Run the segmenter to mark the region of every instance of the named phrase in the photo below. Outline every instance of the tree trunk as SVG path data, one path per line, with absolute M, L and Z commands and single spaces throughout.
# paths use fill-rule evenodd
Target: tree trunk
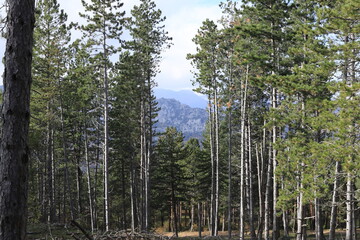
M 136 176 L 133 160 L 134 162 L 134 157 L 132 157 L 130 165 L 130 192 L 131 210 L 131 234 L 134 234 L 135 230 L 135 218 L 136 214 L 135 210 L 136 210 L 135 189 L 135 174 Z
M 202 206 L 201 202 L 198 202 L 198 228 L 199 238 L 203 237 L 201 236 L 202 230 Z
M 215 146 L 214 141 L 214 131 L 215 133 L 214 126 L 214 120 L 213 105 L 211 102 L 211 97 L 209 94 L 209 107 L 208 111 L 209 111 L 210 132 L 210 147 L 211 167 L 211 189 L 210 210 L 210 226 L 211 236 L 215 236 L 215 231 L 214 233 L 215 227 L 215 184 L 216 186 L 215 179 L 215 161 L 214 150 Z
M 190 232 L 193 232 L 194 226 L 195 211 L 195 207 L 193 202 L 191 202 L 191 219 Z
M 172 185 L 171 200 L 171 204 L 172 210 L 171 208 L 172 214 L 172 219 L 173 225 L 172 223 L 173 228 L 172 230 L 175 234 L 176 237 L 178 237 L 178 220 L 176 207 L 176 203 L 175 192 L 173 184 Z
M 322 220 L 322 213 L 320 200 L 319 198 L 315 198 L 314 204 L 315 206 L 315 230 L 316 240 L 323 240 L 324 238 Z
M 109 193 L 108 186 L 109 182 L 108 180 L 109 174 L 108 169 L 109 169 L 108 165 L 109 159 L 109 128 L 108 124 L 109 110 L 109 104 L 108 102 L 109 98 L 108 89 L 109 91 L 108 74 L 108 67 L 107 60 L 108 62 L 107 44 L 106 29 L 106 24 L 104 21 L 103 26 L 103 64 L 104 64 L 103 69 L 103 81 L 104 93 L 103 91 L 104 103 L 103 109 L 104 113 L 104 136 L 103 157 L 104 191 L 104 209 L 105 231 L 109 231 L 110 226 L 109 219 Z
M 279 233 L 277 217 L 277 189 L 277 180 L 276 176 L 277 160 L 277 151 L 275 147 L 277 136 L 277 130 L 276 126 L 273 126 L 272 133 L 273 134 L 272 139 L 273 146 L 272 150 L 272 154 L 273 174 L 273 232 L 272 234 L 273 240 L 277 240 L 279 237 Z M 273 88 L 272 97 L 272 108 L 275 109 L 277 108 L 277 92 L 275 88 Z
M 337 160 L 336 162 L 335 171 L 335 175 L 333 188 L 332 201 L 331 212 L 330 221 L 330 225 L 329 240 L 335 240 L 336 225 L 337 211 L 337 200 L 338 192 L 337 188 L 339 187 L 339 179 L 340 164 Z
M 8 26 L 5 56 L 4 89 L 2 109 L 2 123 L 0 155 L 0 239 L 5 240 L 26 239 L 27 206 L 28 174 L 29 151 L 28 144 L 28 134 L 30 115 L 30 97 L 31 75 L 32 52 L 33 40 L 34 14 L 34 0 L 10 0 L 9 3 L 7 22 Z
M 287 209 L 283 209 L 282 217 L 283 221 L 283 232 L 284 230 L 283 235 L 286 240 L 287 239 L 289 238 L 289 218 L 288 216 L 289 214 Z M 283 177 L 282 178 L 282 182 L 281 186 L 283 190 L 285 187 L 285 185 Z
M 248 175 L 248 187 L 249 201 L 248 206 L 249 204 L 249 221 L 250 233 L 251 239 L 255 239 L 256 237 L 255 229 L 254 224 L 255 220 L 254 219 L 254 208 L 253 201 L 254 203 L 253 194 L 253 190 L 252 171 L 252 151 L 251 127 L 250 120 L 248 120 L 248 146 Z
M 87 170 L 87 178 L 88 194 L 89 208 L 90 216 L 91 230 L 93 234 L 95 227 L 94 222 L 93 203 L 93 199 L 91 179 L 91 174 L 90 169 L 91 171 L 90 164 L 90 163 L 88 151 L 88 141 L 87 132 L 87 128 L 85 125 L 84 131 L 84 135 L 85 141 L 84 140 L 85 153 L 85 158 Z
M 213 233 L 214 231 L 214 236 L 217 236 L 218 232 L 218 225 L 219 205 L 219 149 L 220 145 L 219 142 L 219 118 L 218 114 L 219 110 L 218 109 L 218 104 L 217 86 L 215 86 L 215 110 L 214 108 L 215 118 L 215 203 L 214 220 L 215 220 Z
M 244 240 L 244 223 L 245 217 L 244 210 L 245 184 L 244 179 L 245 175 L 245 121 L 246 117 L 247 95 L 247 89 L 248 81 L 249 69 L 249 65 L 247 65 L 246 68 L 245 85 L 244 83 L 242 96 L 243 98 L 241 104 L 241 144 L 240 148 L 241 146 L 240 167 L 240 217 L 239 215 L 240 220 L 239 233 L 240 240 Z
M 229 128 L 228 147 L 228 210 L 227 214 L 228 228 L 228 239 L 231 239 L 232 231 L 232 184 L 232 110 L 230 105 L 229 111 L 228 130 Z
M 303 226 L 303 202 L 302 183 L 302 179 L 299 179 L 298 187 L 299 193 L 298 197 L 297 198 L 297 231 L 296 240 L 303 240 L 305 236 L 304 237 Z
M 265 173 L 264 164 L 263 149 L 266 146 L 262 147 L 261 145 L 263 145 L 260 143 L 260 150 L 257 143 L 256 146 L 255 144 L 256 150 L 257 166 L 258 186 L 259 209 L 258 229 L 257 233 L 258 239 L 261 240 L 262 238 L 263 233 L 264 213 L 263 186 L 264 180 L 264 171 Z M 266 131 L 264 127 L 264 133 L 263 137 L 265 140 L 266 136 Z
M 354 229 L 354 225 L 353 212 L 354 210 L 353 205 L 354 207 L 353 198 L 354 191 L 353 188 L 353 183 L 352 176 L 349 172 L 347 175 L 346 194 L 346 233 L 345 240 L 355 240 L 353 237 Z
M 270 159 L 269 159 L 267 167 L 266 181 L 265 200 L 264 215 L 265 213 L 264 220 L 264 236 L 265 240 L 269 240 L 270 238 L 269 231 L 270 233 L 270 197 L 271 179 L 271 167 L 272 165 Z M 271 145 L 269 148 L 269 154 L 271 154 Z

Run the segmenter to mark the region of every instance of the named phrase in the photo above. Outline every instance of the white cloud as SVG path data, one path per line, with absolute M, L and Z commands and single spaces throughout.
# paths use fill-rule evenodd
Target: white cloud
M 196 48 L 192 40 L 203 21 L 207 18 L 211 19 L 215 21 L 221 17 L 221 11 L 216 2 L 211 4 L 208 3 L 212 1 L 206 1 L 207 4 L 203 4 L 205 1 L 196 1 L 190 0 L 176 1 L 176 3 L 171 4 L 172 1 L 159 0 L 158 7 L 163 10 L 163 14 L 167 17 L 165 24 L 170 36 L 173 37 L 173 46 L 163 54 L 163 60 L 161 63 L 160 68 L 162 72 L 156 77 L 160 88 L 173 89 L 177 90 L 182 89 L 187 89 L 192 88 L 191 80 L 192 78 L 191 70 L 192 68 L 189 60 L 185 60 L 188 53 L 194 53 Z
M 218 7 L 220 0 L 154 0 L 158 8 L 162 10 L 164 16 L 166 16 L 165 26 L 170 35 L 173 39 L 173 46 L 164 52 L 160 67 L 161 72 L 156 78 L 159 87 L 162 88 L 177 90 L 182 89 L 188 89 L 192 87 L 190 79 L 192 78 L 190 61 L 186 60 L 186 54 L 195 52 L 195 46 L 192 40 L 203 21 L 207 18 L 211 19 L 215 21 L 219 19 L 221 15 L 221 9 Z M 69 21 L 84 23 L 84 20 L 80 17 L 78 13 L 84 11 L 80 0 L 58 0 L 61 6 L 69 16 Z M 124 9 L 129 15 L 131 7 L 140 2 L 137 0 L 128 0 L 124 2 Z M 5 46 L 5 41 L 0 41 L 0 54 L 3 54 Z M 78 33 L 72 32 L 73 39 L 82 36 Z M 1 63 L 0 72 L 4 71 Z M 4 1 L 0 0 L 0 3 Z

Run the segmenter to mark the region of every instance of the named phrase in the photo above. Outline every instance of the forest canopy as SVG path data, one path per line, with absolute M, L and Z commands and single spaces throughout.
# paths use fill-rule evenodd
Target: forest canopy
M 192 79 L 195 91 L 206 96 L 208 100 L 208 119 L 202 141 L 195 139 L 184 141 L 183 133 L 170 126 L 163 133 L 156 132 L 154 127 L 158 110 L 154 89 L 162 52 L 171 46 L 172 39 L 166 29 L 166 18 L 153 0 L 140 0 L 126 16 L 123 2 L 116 0 L 102 1 L 98 0 L 82 1 L 85 11 L 80 14 L 86 24 L 68 23 L 67 15 L 56 0 L 37 0 L 34 39 L 30 106 L 31 112 L 29 136 L 30 161 L 29 176 L 28 219 L 29 224 L 65 224 L 74 219 L 92 233 L 97 232 L 127 230 L 134 232 L 169 231 L 177 235 L 182 231 L 198 231 L 200 238 L 207 230 L 212 237 L 226 230 L 229 238 L 235 234 L 242 239 L 274 239 L 293 237 L 303 240 L 310 231 L 317 240 L 334 239 L 356 240 L 359 223 L 360 177 L 360 40 L 360 10 L 358 0 L 309 1 L 261 0 L 226 1 L 219 3 L 223 13 L 216 22 L 205 18 L 193 40 L 197 50 L 186 55 L 194 69 Z M 80 38 L 72 39 L 70 34 L 75 31 L 81 34 Z

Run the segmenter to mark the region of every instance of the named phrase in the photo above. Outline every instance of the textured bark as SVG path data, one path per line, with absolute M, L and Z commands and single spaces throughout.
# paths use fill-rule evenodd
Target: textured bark
M 0 155 L 0 239 L 4 240 L 25 239 L 26 237 L 28 169 L 29 151 L 27 142 L 29 125 L 30 113 L 29 107 L 30 101 L 31 71 L 34 18 L 34 0 L 9 0 L 7 42 L 5 56 L 4 91 L 2 111 L 2 127 Z

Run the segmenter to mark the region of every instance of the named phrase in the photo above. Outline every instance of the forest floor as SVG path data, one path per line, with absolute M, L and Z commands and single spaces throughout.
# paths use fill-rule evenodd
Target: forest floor
M 63 240 L 78 239 L 83 240 L 87 239 L 84 235 L 80 230 L 74 227 L 70 226 L 65 226 L 61 224 L 54 225 L 38 224 L 33 224 L 28 226 L 28 240 L 45 240 L 49 239 L 58 240 Z M 158 229 L 154 235 L 150 234 L 151 238 L 145 237 L 141 238 L 140 236 L 138 239 L 149 239 L 153 240 L 158 239 L 185 240 L 212 239 L 228 239 L 227 235 L 227 231 L 219 231 L 218 236 L 216 237 L 210 237 L 210 231 L 202 231 L 202 238 L 198 237 L 198 231 L 187 231 L 179 232 L 179 236 L 177 237 L 171 232 L 165 232 Z M 111 238 L 107 238 L 106 235 L 95 238 L 100 240 L 105 239 L 119 239 L 124 240 L 128 239 L 125 234 L 120 237 L 115 237 L 116 233 L 113 232 Z M 342 240 L 345 239 L 345 229 L 338 229 L 336 239 Z M 307 231 L 307 239 L 311 240 L 315 239 L 315 235 L 313 231 Z M 232 239 L 238 239 L 238 231 L 233 231 Z M 295 235 L 291 234 L 287 240 L 291 240 L 295 239 Z M 324 230 L 325 238 L 329 237 L 328 236 L 328 230 Z M 246 234 L 245 239 L 250 240 L 250 236 Z M 360 230 L 358 230 L 358 236 L 360 236 Z M 281 237 L 280 237 L 280 239 L 286 239 Z
M 202 239 L 198 237 L 198 232 L 194 231 L 193 232 L 187 231 L 183 231 L 185 232 L 179 232 L 179 234 L 178 238 L 175 238 L 173 233 L 169 232 L 161 233 L 163 235 L 168 237 L 172 237 L 172 239 L 191 240 L 200 239 Z M 219 231 L 218 233 L 218 237 L 211 237 L 209 231 L 206 231 L 202 232 L 202 238 L 209 239 L 228 239 L 228 232 L 226 231 Z M 345 238 L 345 229 L 337 229 L 336 232 L 336 239 L 339 240 L 344 240 Z M 307 231 L 307 235 L 306 239 L 309 240 L 315 240 L 315 235 L 314 231 Z M 294 233 L 290 233 L 290 236 L 287 238 L 281 237 L 278 239 L 294 240 L 296 235 Z M 232 232 L 232 238 L 230 239 L 239 239 L 237 230 Z M 328 238 L 329 230 L 324 230 L 324 235 L 327 240 Z M 245 240 L 249 240 L 251 239 L 249 234 L 245 234 Z M 357 239 L 360 239 L 360 230 L 358 230 L 357 233 Z

